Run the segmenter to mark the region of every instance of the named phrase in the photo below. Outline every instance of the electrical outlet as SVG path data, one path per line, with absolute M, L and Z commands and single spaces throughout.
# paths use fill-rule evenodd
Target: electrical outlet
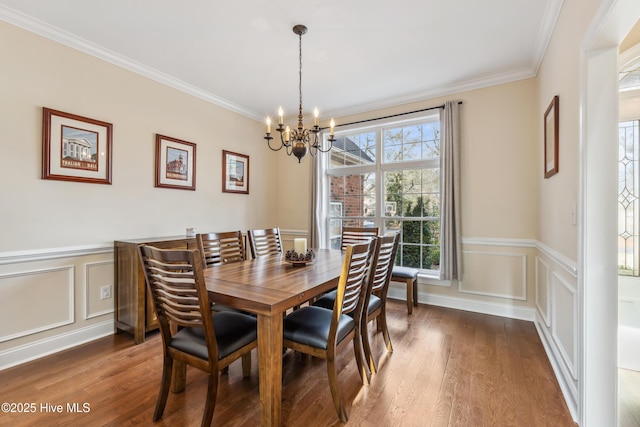
M 103 300 L 112 298 L 111 297 L 111 285 L 105 285 L 100 288 L 101 295 L 101 299 Z

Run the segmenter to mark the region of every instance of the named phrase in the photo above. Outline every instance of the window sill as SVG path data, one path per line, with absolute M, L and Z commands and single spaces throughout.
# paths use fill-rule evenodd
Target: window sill
M 451 287 L 451 280 L 439 280 L 439 272 L 435 271 L 431 272 L 423 272 L 418 274 L 418 284 L 424 284 L 445 287 Z

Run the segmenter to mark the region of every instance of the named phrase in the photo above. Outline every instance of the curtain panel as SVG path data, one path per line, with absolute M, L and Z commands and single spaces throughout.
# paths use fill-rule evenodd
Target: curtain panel
M 440 115 L 441 127 L 441 153 L 440 157 L 441 177 L 441 255 L 440 280 L 462 280 L 462 263 L 460 205 L 460 136 L 459 101 L 447 101 Z

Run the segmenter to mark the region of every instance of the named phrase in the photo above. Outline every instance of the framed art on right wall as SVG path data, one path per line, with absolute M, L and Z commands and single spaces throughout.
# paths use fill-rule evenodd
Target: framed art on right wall
M 559 98 L 556 94 L 551 102 L 544 115 L 544 177 L 548 178 L 558 173 L 559 167 L 559 163 L 558 159 L 559 155 Z

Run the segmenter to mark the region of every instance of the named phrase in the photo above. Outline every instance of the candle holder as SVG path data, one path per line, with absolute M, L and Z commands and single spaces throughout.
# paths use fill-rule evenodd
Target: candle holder
M 288 250 L 285 254 L 285 261 L 295 266 L 302 266 L 313 262 L 316 256 L 314 251 L 311 248 L 304 253 L 299 253 L 293 250 Z

